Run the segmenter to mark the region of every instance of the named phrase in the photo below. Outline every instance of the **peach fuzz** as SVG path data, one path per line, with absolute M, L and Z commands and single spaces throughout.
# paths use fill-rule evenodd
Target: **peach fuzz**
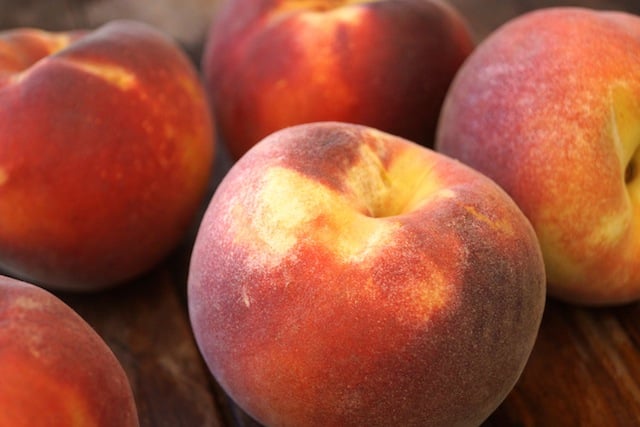
M 0 394 L 0 426 L 15 427 L 138 427 L 137 411 L 131 388 L 124 370 L 105 342 L 76 312 L 47 290 L 0 275 Z
M 533 224 L 542 247 L 551 295 L 572 303 L 592 305 L 620 304 L 640 299 L 640 181 L 638 174 L 640 153 L 640 18 L 620 12 L 604 12 L 580 8 L 551 8 L 536 11 L 517 18 L 497 30 L 470 56 L 453 83 L 444 107 L 438 134 L 437 149 L 460 160 L 492 178 L 510 194 Z
M 214 377 L 240 406 L 266 426 L 451 426 L 480 424 L 510 392 L 526 363 L 536 337 L 545 301 L 545 275 L 541 253 L 532 227 L 511 199 L 493 182 L 464 165 L 411 142 L 368 127 L 330 122 L 299 125 L 279 131 L 261 141 L 236 163 L 219 186 L 203 218 L 192 255 L 188 281 L 188 300 L 191 322 L 198 345 Z
M 236 160 L 264 136 L 287 126 L 315 121 L 332 120 L 365 124 L 429 146 L 433 144 L 436 123 L 442 101 L 455 72 L 472 49 L 473 43 L 466 21 L 448 3 L 430 0 L 389 1 L 281 0 L 229 0 L 223 4 L 213 23 L 205 46 L 202 66 L 221 137 Z
M 35 29 L 14 29 L 0 33 L 0 268 L 8 274 L 54 289 L 92 291 L 119 284 L 153 267 L 177 245 L 193 221 L 206 193 L 214 157 L 213 126 L 210 109 L 195 67 L 173 41 L 151 27 L 130 21 L 114 21 L 94 31 L 51 33 Z

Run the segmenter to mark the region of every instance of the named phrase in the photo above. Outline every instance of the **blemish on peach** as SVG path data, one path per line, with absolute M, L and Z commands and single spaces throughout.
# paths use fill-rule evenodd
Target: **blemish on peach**
M 496 221 L 491 218 L 478 210 L 475 206 L 465 205 L 464 209 L 479 220 L 488 225 L 493 229 L 505 232 L 508 234 L 513 234 L 513 229 L 511 226 L 511 224 L 504 220 Z
M 247 289 L 246 287 L 242 287 L 241 292 L 242 301 L 247 308 L 249 308 L 251 304 L 251 300 L 248 294 Z

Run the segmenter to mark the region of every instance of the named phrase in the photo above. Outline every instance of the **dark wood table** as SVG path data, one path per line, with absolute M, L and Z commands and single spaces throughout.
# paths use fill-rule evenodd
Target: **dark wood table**
M 104 338 L 121 362 L 129 376 L 137 402 L 141 425 L 157 427 L 258 426 L 228 398 L 208 372 L 200 356 L 191 333 L 186 304 L 186 282 L 190 251 L 198 221 L 178 249 L 161 265 L 141 278 L 109 291 L 91 295 L 57 294 L 80 313 Z M 550 299 L 547 305 L 538 339 L 526 369 L 512 393 L 486 422 L 485 426 L 640 426 L 640 303 L 610 308 L 584 308 L 569 305 Z M 531 9 L 556 5 L 578 5 L 596 8 L 617 9 L 640 14 L 640 3 L 636 0 L 563 2 L 524 0 L 452 0 L 461 12 L 466 15 L 478 40 L 510 18 Z M 211 192 L 231 165 L 223 148 L 219 146 Z M 66 0 L 65 4 L 80 7 L 91 0 Z M 7 26 L 13 22 L 6 15 L 0 24 Z M 31 24 L 46 27 L 46 18 Z M 15 0 L 3 0 L 4 10 Z M 81 13 L 74 13 L 76 25 Z

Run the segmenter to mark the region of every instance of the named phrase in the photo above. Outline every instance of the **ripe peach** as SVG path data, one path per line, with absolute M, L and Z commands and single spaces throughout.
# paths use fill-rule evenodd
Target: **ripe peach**
M 116 21 L 91 32 L 49 33 L 33 29 L 16 29 L 0 33 L 0 268 L 11 274 L 51 288 L 73 290 L 94 290 L 120 283 L 149 269 L 176 246 L 192 221 L 205 196 L 214 156 L 211 114 L 195 68 L 175 43 L 151 27 L 129 21 Z
M 458 12 L 445 2 L 434 0 L 383 1 L 323 0 L 230 0 L 223 4 L 214 21 L 206 44 L 202 65 L 221 137 L 236 159 L 262 138 L 286 126 L 324 120 L 334 120 L 364 124 L 428 145 L 432 145 L 440 106 L 452 77 L 473 46 L 468 27 Z
M 444 107 L 438 135 L 437 149 L 466 163 L 492 178 L 508 192 L 530 220 L 539 238 L 545 261 L 550 294 L 573 303 L 597 305 L 630 302 L 640 297 L 640 128 L 640 18 L 620 12 L 602 12 L 580 8 L 551 8 L 536 11 L 517 18 L 497 30 L 479 46 L 462 68 L 452 86 Z
M 213 375 L 236 402 L 259 421 L 269 426 L 442 426 L 477 425 L 493 411 L 513 387 L 528 358 L 537 333 L 545 300 L 545 275 L 541 254 L 533 229 L 512 200 L 492 181 L 462 164 L 406 140 L 363 126 L 331 122 L 298 125 L 275 133 L 261 141 L 235 164 L 218 188 L 204 216 L 193 251 L 188 282 L 190 317 L 198 345 Z
M 104 341 L 77 313 L 47 290 L 0 275 L 0 385 L 0 426 L 15 427 L 85 427 L 138 427 L 138 419 L 134 398 L 125 371 Z

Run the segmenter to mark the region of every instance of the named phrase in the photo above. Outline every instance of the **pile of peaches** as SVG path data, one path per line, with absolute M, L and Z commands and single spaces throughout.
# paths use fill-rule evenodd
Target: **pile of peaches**
M 547 296 L 590 306 L 619 304 L 640 299 L 640 18 L 628 14 L 576 8 L 541 8 L 505 23 L 476 45 L 469 25 L 452 6 L 438 0 L 225 0 L 211 26 L 201 63 L 197 68 L 177 43 L 159 30 L 134 21 L 115 21 L 97 29 L 53 33 L 27 27 L 0 32 L 0 271 L 0 426 L 137 426 L 136 406 L 125 372 L 105 342 L 82 318 L 55 296 L 56 291 L 93 292 L 125 284 L 163 261 L 197 222 L 188 279 L 188 309 L 195 339 L 213 377 L 246 412 L 266 426 L 468 426 L 481 424 L 513 389 L 533 348 Z M 213 173 L 216 144 L 229 152 L 233 165 L 214 189 Z

